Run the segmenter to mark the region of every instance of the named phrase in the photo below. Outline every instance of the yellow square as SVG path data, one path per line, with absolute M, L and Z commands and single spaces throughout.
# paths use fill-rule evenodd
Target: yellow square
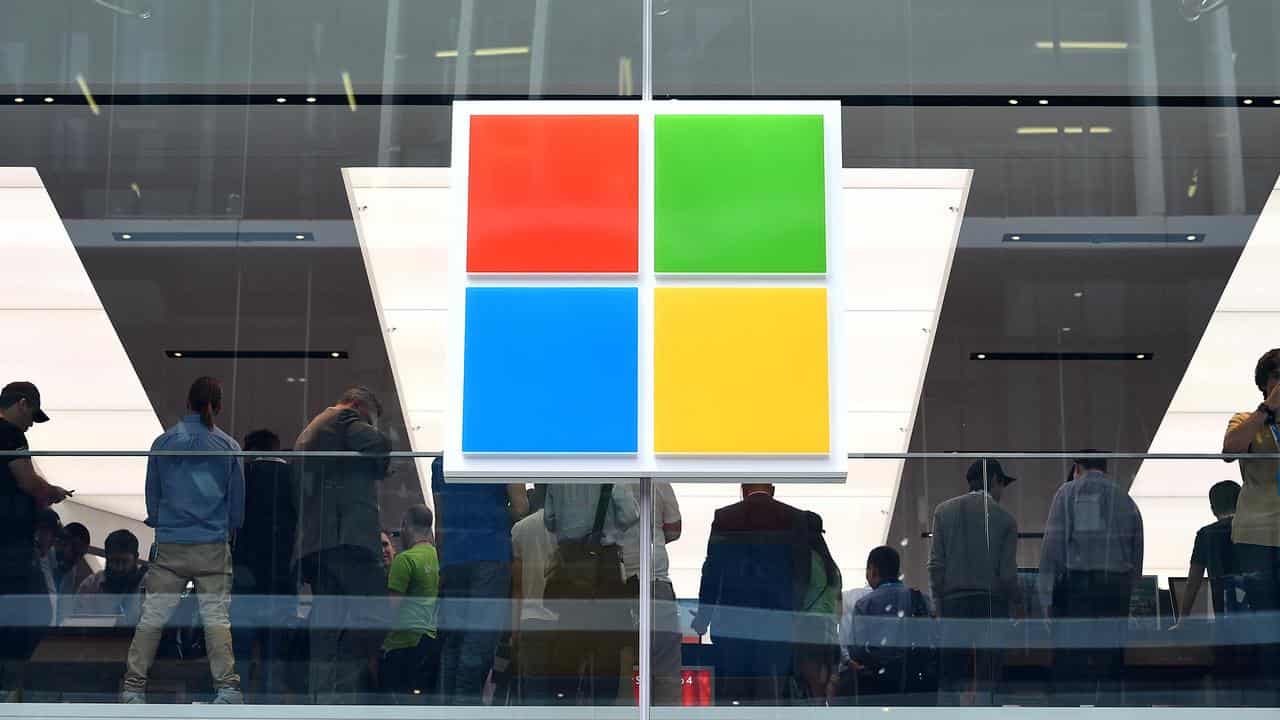
M 827 296 L 825 288 L 746 288 L 662 287 L 655 289 L 654 369 L 655 373 L 655 451 L 660 454 L 828 454 L 830 447 Z

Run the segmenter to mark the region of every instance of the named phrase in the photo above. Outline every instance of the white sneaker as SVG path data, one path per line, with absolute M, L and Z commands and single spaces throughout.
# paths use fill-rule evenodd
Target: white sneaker
M 124 704 L 146 704 L 145 692 L 129 690 L 123 690 L 120 695 L 120 702 Z
M 238 689 L 234 688 L 222 688 L 217 690 L 214 698 L 211 704 L 233 704 L 240 705 L 244 704 L 244 700 L 242 692 Z

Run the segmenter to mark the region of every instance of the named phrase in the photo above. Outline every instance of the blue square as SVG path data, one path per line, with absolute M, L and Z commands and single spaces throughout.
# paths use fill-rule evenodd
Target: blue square
M 636 453 L 638 445 L 638 290 L 634 288 L 559 288 L 467 287 L 462 422 L 462 452 L 519 453 Z

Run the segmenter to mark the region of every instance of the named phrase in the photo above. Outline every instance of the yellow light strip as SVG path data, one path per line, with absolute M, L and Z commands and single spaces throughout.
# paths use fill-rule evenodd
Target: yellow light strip
M 1089 128 L 1090 134 L 1111 134 L 1113 131 L 1111 127 L 1103 126 L 1094 126 Z
M 529 54 L 529 46 L 513 46 L 511 47 L 503 47 L 481 48 L 474 51 L 474 55 L 479 57 L 492 56 L 519 55 Z
M 1051 41 L 1038 41 L 1034 44 L 1037 49 L 1048 50 L 1056 49 L 1065 50 L 1083 50 L 1114 51 L 1129 50 L 1129 42 L 1121 41 L 1061 41 L 1057 42 Z
M 473 51 L 472 55 L 478 57 L 506 56 L 517 55 L 524 55 L 529 54 L 530 50 L 529 46 L 512 46 L 508 47 L 502 47 L 480 48 Z M 451 58 L 457 58 L 459 55 L 459 50 L 453 49 L 451 50 L 443 50 L 435 52 L 435 57 L 440 59 Z
M 82 74 L 76 74 L 76 81 L 82 93 L 86 100 L 93 115 L 100 115 L 100 109 L 89 88 L 85 79 Z
M 1022 127 L 1018 127 L 1016 131 L 1017 135 L 1051 135 L 1059 133 L 1059 128 L 1052 126 L 1026 126 Z
M 349 72 L 343 70 L 342 79 L 344 88 L 350 111 L 357 112 L 357 104 Z

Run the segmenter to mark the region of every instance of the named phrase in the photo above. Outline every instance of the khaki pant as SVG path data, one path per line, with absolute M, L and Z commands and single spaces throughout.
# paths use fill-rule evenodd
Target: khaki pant
M 177 605 L 188 581 L 194 582 L 205 631 L 206 648 L 215 689 L 239 688 L 240 680 L 235 671 L 228 611 L 231 582 L 231 553 L 227 543 L 190 544 L 159 544 L 155 562 L 151 563 L 145 577 L 146 594 L 141 615 L 128 654 L 124 688 L 130 691 L 144 692 L 164 627 Z

